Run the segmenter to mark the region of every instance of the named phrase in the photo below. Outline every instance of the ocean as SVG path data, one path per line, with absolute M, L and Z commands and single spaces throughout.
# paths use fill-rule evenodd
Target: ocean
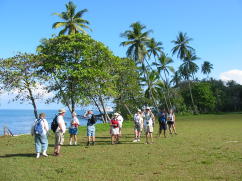
M 35 119 L 34 113 L 33 110 L 15 110 L 11 109 L 7 110 L 0 110 L 0 135 L 4 135 L 4 127 L 6 127 L 15 135 L 26 134 L 30 134 L 30 131 Z M 57 113 L 57 110 L 38 110 L 38 113 L 44 112 L 46 115 L 46 119 L 50 125 L 53 119 Z M 70 111 L 69 113 L 68 110 L 64 118 L 66 123 L 68 128 L 70 126 L 71 116 Z M 83 119 L 79 116 L 78 117 L 81 126 L 85 126 L 87 122 L 87 120 Z M 82 115 L 86 112 L 83 110 L 77 110 L 77 115 Z M 97 123 L 102 123 L 102 121 L 98 120 Z M 94 114 L 98 113 L 94 111 Z

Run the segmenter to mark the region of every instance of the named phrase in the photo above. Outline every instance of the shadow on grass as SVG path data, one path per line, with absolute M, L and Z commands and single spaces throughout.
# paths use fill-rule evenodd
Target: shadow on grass
M 14 157 L 35 157 L 36 155 L 32 153 L 25 153 L 23 154 L 7 154 L 4 156 L 0 156 L 0 158 Z

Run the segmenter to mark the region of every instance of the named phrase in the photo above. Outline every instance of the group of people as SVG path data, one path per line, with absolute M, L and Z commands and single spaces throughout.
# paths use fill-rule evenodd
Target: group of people
M 155 117 L 150 108 L 146 107 L 143 111 L 139 109 L 134 116 L 134 126 L 135 138 L 132 142 L 140 142 L 141 135 L 143 128 L 145 131 L 145 135 L 146 139 L 145 144 L 149 144 L 153 143 L 153 138 L 152 134 L 154 129 L 155 121 Z M 41 153 L 43 156 L 47 157 L 48 140 L 47 136 L 48 134 L 49 128 L 45 113 L 39 113 L 39 119 L 36 119 L 33 125 L 31 130 L 31 134 L 34 135 L 35 144 L 36 158 L 39 158 Z M 66 124 L 64 120 L 65 113 L 66 113 L 65 109 L 60 109 L 53 122 L 56 118 L 56 129 L 53 129 L 51 124 L 51 129 L 55 132 L 55 137 L 54 156 L 59 156 L 60 154 L 61 146 L 64 142 L 64 135 L 67 129 Z M 170 134 L 176 134 L 175 123 L 175 113 L 170 109 L 168 113 L 164 110 L 160 111 L 157 115 L 159 124 L 159 137 L 163 131 L 165 138 L 166 136 L 167 124 L 169 129 Z M 111 118 L 110 125 L 111 144 L 118 144 L 122 131 L 123 118 L 120 113 L 114 113 L 113 117 Z M 87 146 L 95 145 L 95 133 L 96 131 L 95 127 L 96 119 L 94 114 L 92 110 L 88 110 L 83 116 L 83 118 L 87 119 Z M 77 140 L 78 126 L 80 126 L 80 123 L 75 112 L 72 115 L 72 119 L 70 124 L 69 133 L 70 134 L 69 143 L 71 146 L 74 141 L 74 145 L 77 145 Z
M 134 128 L 135 140 L 134 138 L 133 142 L 140 142 L 141 132 L 142 134 L 143 128 L 144 130 L 146 139 L 145 144 L 149 144 L 153 143 L 153 133 L 155 122 L 155 117 L 150 108 L 151 107 L 146 107 L 145 110 L 141 111 L 143 110 L 138 109 L 134 116 Z M 164 110 L 160 110 L 157 115 L 159 124 L 159 137 L 161 134 L 163 130 L 164 136 L 165 138 L 166 136 L 167 124 L 169 129 L 170 134 L 175 133 L 173 134 L 178 134 L 176 133 L 175 124 L 175 115 L 172 109 L 168 111 L 167 113 L 165 109 Z

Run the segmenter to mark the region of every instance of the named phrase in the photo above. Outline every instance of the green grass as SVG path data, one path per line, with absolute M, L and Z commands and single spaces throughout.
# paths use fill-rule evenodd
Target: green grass
M 177 136 L 169 136 L 168 138 L 154 138 L 155 143 L 150 145 L 145 145 L 142 137 L 142 143 L 132 143 L 133 137 L 133 132 L 132 123 L 124 123 L 122 143 L 117 145 L 110 145 L 109 129 L 108 125 L 97 125 L 97 146 L 85 147 L 86 136 L 85 138 L 86 131 L 83 126 L 80 130 L 78 146 L 67 146 L 68 142 L 68 136 L 66 133 L 65 142 L 67 144 L 62 147 L 62 157 L 57 157 L 51 156 L 53 149 L 53 134 L 49 138 L 49 147 L 48 152 L 50 156 L 46 158 L 35 159 L 33 137 L 27 135 L 16 137 L 4 137 L 0 138 L 0 181 L 6 181 L 59 180 L 93 180 L 107 180 L 112 181 L 125 180 L 182 180 L 186 181 L 193 180 L 222 180 L 242 180 L 242 113 L 231 114 L 184 116 L 177 117 Z M 156 123 L 155 136 L 157 136 L 158 125 Z

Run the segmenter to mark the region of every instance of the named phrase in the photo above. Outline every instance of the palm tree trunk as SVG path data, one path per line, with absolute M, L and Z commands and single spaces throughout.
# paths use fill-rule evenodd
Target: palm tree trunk
M 169 90 L 170 92 L 168 85 L 167 87 L 168 81 L 165 71 L 164 70 L 165 80 L 166 78 L 165 86 L 167 91 L 169 104 L 170 104 L 170 108 L 172 108 L 172 105 L 170 99 L 171 98 L 170 94 Z
M 194 110 L 193 110 L 195 114 L 197 114 L 197 110 L 194 103 L 192 92 L 191 87 L 190 80 L 188 79 L 189 88 L 190 94 L 191 99 Z

